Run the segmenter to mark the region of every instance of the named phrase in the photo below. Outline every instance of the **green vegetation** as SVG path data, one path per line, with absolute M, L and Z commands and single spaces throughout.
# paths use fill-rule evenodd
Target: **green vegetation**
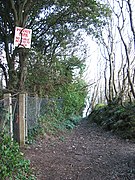
M 11 138 L 6 134 L 8 133 L 2 132 L 4 133 L 0 133 L 0 179 L 3 180 L 9 179 L 10 180 L 35 180 L 35 178 L 31 171 L 30 166 L 30 161 L 25 159 L 24 159 L 23 155 L 20 151 L 19 145 L 16 143 L 11 141 Z
M 72 129 L 79 120 L 82 114 L 84 106 L 85 98 L 87 94 L 87 88 L 85 83 L 82 79 L 82 75 L 84 68 L 85 47 L 83 47 L 83 57 L 80 59 L 73 55 L 78 54 L 79 45 L 83 38 L 82 38 L 81 33 L 85 31 L 86 33 L 95 35 L 96 37 L 99 27 L 104 26 L 106 22 L 106 19 L 110 13 L 107 6 L 94 0 L 74 1 L 68 0 L 65 1 L 29 0 L 22 1 L 18 0 L 2 0 L 0 3 L 1 12 L 0 17 L 0 22 L 1 26 L 0 31 L 0 52 L 5 51 L 6 57 L 4 61 L 0 60 L 0 68 L 4 76 L 6 87 L 5 91 L 15 94 L 19 92 L 26 92 L 29 94 L 39 95 L 39 97 L 55 98 L 59 98 L 63 99 L 63 105 L 62 109 L 58 109 L 57 105 L 53 104 L 54 109 L 48 109 L 48 113 L 39 118 L 39 122 L 35 126 L 33 130 L 29 132 L 31 138 L 39 134 L 44 134 L 48 133 L 53 134 L 65 129 Z M 29 174 L 29 161 L 24 160 L 20 152 L 17 144 L 11 141 L 7 135 L 1 134 L 0 138 L 0 178 L 4 180 L 7 178 L 14 179 L 30 179 L 34 178 Z M 15 27 L 19 27 L 32 29 L 32 44 L 31 49 L 24 48 L 20 46 L 13 48 L 14 41 Z
M 62 93 L 62 97 L 64 101 L 63 102 L 63 106 L 64 110 L 63 108 L 64 117 L 66 118 L 72 115 L 73 114 L 82 116 L 83 111 L 85 107 L 85 99 L 87 95 L 87 87 L 84 81 L 78 81 L 76 82 L 75 82 L 71 84 L 69 84 L 64 87 L 62 88 L 64 88 Z
M 2 0 L 0 3 L 1 14 L 0 15 L 0 22 L 1 26 L 0 31 L 0 49 L 4 49 L 6 53 L 6 63 L 0 62 L 0 67 L 2 70 L 5 78 L 6 84 L 7 89 L 14 91 L 25 90 L 25 82 L 27 74 L 27 66 L 29 59 L 31 62 L 33 58 L 30 57 L 30 52 L 27 48 L 23 48 L 19 46 L 14 49 L 13 47 L 14 39 L 15 28 L 16 26 L 24 28 L 32 29 L 32 49 L 31 47 L 33 53 L 41 53 L 45 57 L 48 70 L 52 67 L 54 58 L 57 57 L 68 57 L 73 55 L 75 51 L 78 52 L 78 45 L 80 42 L 82 37 L 80 32 L 82 31 L 96 36 L 98 31 L 99 27 L 104 26 L 106 22 L 106 19 L 110 13 L 110 12 L 107 6 L 95 0 L 85 0 L 80 2 L 71 0 L 60 1 L 49 0 L 51 1 L 43 0 L 36 0 L 32 1 L 28 0 L 23 1 L 17 0 Z M 39 66 L 37 68 L 38 70 Z
M 59 119 L 58 118 L 58 117 L 54 115 L 50 116 L 46 115 L 48 116 L 45 116 L 39 119 L 40 126 L 41 124 L 43 129 L 44 129 L 44 131 L 46 134 L 57 135 L 62 132 L 66 130 L 70 130 L 74 128 L 77 123 L 81 120 L 81 117 L 75 116 L 70 117 L 70 118 L 65 120 Z
M 119 135 L 120 137 L 130 139 L 135 139 L 135 104 L 131 104 L 127 103 L 127 104 L 123 106 L 121 105 L 106 105 L 102 106 L 99 108 L 95 108 L 91 113 L 89 116 L 89 120 L 92 122 L 96 122 L 99 125 L 106 130 L 109 130 Z
M 35 124 L 35 127 L 28 131 L 28 143 L 33 143 L 33 141 L 35 141 L 37 137 L 42 136 L 51 135 L 55 136 L 59 136 L 59 137 L 66 131 L 72 130 L 80 121 L 82 118 L 81 116 L 77 116 L 75 115 L 67 119 L 63 119 L 62 115 L 61 113 L 61 118 L 60 115 L 52 114 L 51 115 L 47 114 L 46 116 L 40 117 L 38 122 L 36 126 Z
M 65 98 L 63 97 L 65 93 L 70 93 L 74 90 L 77 94 L 81 89 L 82 86 L 82 91 L 83 93 L 83 89 L 86 85 L 82 79 L 82 74 L 84 73 L 85 67 L 85 60 L 83 59 L 78 58 L 75 56 L 73 56 L 69 58 L 59 58 L 53 57 L 51 61 L 51 66 L 49 63 L 47 59 L 40 53 L 31 53 L 31 57 L 29 62 L 28 63 L 28 69 L 27 78 L 25 84 L 27 91 L 31 93 L 38 94 L 40 97 Z
M 47 104 L 49 105 L 45 107 L 47 109 L 47 113 L 40 117 L 35 127 L 30 130 L 29 131 L 29 135 L 28 142 L 32 142 L 38 135 L 52 135 L 56 136 L 62 133 L 67 130 L 72 130 L 78 123 L 82 118 L 82 114 L 84 106 L 84 102 L 86 95 L 86 93 L 78 93 L 81 91 L 74 92 L 74 89 L 72 89 L 72 92 L 68 93 L 65 94 L 62 104 L 62 106 L 60 106 L 54 101 L 49 101 L 51 102 Z
M 38 122 L 33 129 L 29 131 L 29 141 L 39 134 L 51 134 L 55 135 L 59 132 L 63 131 L 66 129 L 72 129 L 82 116 L 85 105 L 85 101 L 87 94 L 87 85 L 83 79 L 82 81 L 82 75 L 84 71 L 84 62 L 76 57 L 69 58 L 65 58 L 61 60 L 55 58 L 53 63 L 50 69 L 44 64 L 45 60 L 41 54 L 40 59 L 36 60 L 37 56 L 33 56 L 35 57 L 33 62 L 29 62 L 34 65 L 30 65 L 28 69 L 28 77 L 26 83 L 27 90 L 34 93 L 35 92 L 40 97 L 47 97 L 49 103 L 45 107 L 46 113 L 40 117 Z M 57 99 L 61 101 L 61 104 L 57 103 Z M 52 101 L 48 99 L 55 99 Z M 79 73 L 75 73 L 76 70 Z M 39 66 L 39 68 L 36 67 Z M 40 67 L 40 72 L 39 70 Z

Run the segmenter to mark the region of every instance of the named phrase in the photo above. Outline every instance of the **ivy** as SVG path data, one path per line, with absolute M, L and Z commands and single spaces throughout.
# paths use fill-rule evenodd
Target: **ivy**
M 0 179 L 3 180 L 7 179 L 8 178 L 11 180 L 35 180 L 35 178 L 31 171 L 30 166 L 30 161 L 25 159 L 24 158 L 23 153 L 20 152 L 20 150 L 19 145 L 15 142 L 11 141 L 11 138 L 4 132 L 0 134 Z

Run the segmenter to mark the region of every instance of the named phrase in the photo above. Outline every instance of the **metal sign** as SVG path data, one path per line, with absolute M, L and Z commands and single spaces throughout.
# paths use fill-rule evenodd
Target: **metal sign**
M 19 27 L 15 27 L 15 31 L 14 42 L 14 48 L 17 47 L 31 48 L 31 42 L 32 30 L 30 29 L 23 28 Z

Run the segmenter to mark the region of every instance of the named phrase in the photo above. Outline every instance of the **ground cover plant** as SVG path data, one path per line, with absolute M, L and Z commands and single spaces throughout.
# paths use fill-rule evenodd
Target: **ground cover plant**
M 79 123 L 82 118 L 81 116 L 77 115 L 70 115 L 69 117 L 65 118 L 64 114 L 60 111 L 57 108 L 57 111 L 49 112 L 43 116 L 40 117 L 37 123 L 34 128 L 33 128 L 28 131 L 28 143 L 33 143 L 36 139 L 37 137 L 42 136 L 60 136 L 64 133 L 63 132 L 71 130 Z
M 3 132 L 1 133 L 0 134 L 0 179 L 3 180 L 35 180 L 35 178 L 33 174 L 32 176 L 32 171 L 30 167 L 30 161 L 25 159 L 23 155 L 23 153 L 21 153 L 19 145 L 15 142 L 11 141 L 11 139 L 9 135 L 7 133 Z
M 135 141 L 135 104 L 131 104 L 127 103 L 123 106 L 124 105 L 103 105 L 98 107 L 98 109 L 96 105 L 96 107 L 91 113 L 89 116 L 89 120 L 93 122 L 95 122 L 106 130 L 109 130 L 117 134 L 123 138 L 134 139 Z

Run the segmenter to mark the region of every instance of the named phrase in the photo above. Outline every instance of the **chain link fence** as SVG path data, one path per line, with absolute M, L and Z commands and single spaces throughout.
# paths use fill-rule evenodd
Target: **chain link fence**
M 60 110 L 61 109 L 62 109 L 63 104 L 63 100 L 61 99 L 49 98 L 51 99 L 45 98 L 40 98 L 37 96 L 32 97 L 30 96 L 26 96 L 26 121 L 28 130 L 32 129 L 37 125 L 39 117 L 45 116 L 45 115 L 49 113 L 53 113 L 54 112 L 56 107 Z
M 18 124 L 17 120 L 18 114 L 18 98 L 16 98 L 13 96 L 11 96 L 10 93 L 8 97 L 7 95 L 2 99 L 0 101 L 0 132 L 4 132 L 10 134 L 11 136 L 12 137 L 17 140 L 18 134 L 16 134 L 18 131 Z
M 13 128 L 13 139 L 17 141 L 18 143 L 19 141 L 19 101 L 17 96 L 15 97 L 16 96 L 12 97 L 12 114 Z
M 6 118 L 6 111 L 4 107 L 4 99 L 0 100 L 0 132 L 2 132 L 5 128 L 7 123 Z
M 22 101 L 21 94 L 17 95 L 5 94 L 4 99 L 0 100 L 0 132 L 5 131 L 5 128 L 7 133 L 10 133 L 11 137 L 19 143 L 21 138 L 24 142 L 26 138 L 27 140 L 28 132 L 29 130 L 33 130 L 38 125 L 39 121 L 38 121 L 40 117 L 43 117 L 47 115 L 51 115 L 57 111 L 61 112 L 63 108 L 63 99 L 51 98 L 40 98 L 37 96 L 30 96 L 23 94 L 24 99 L 22 103 Z

